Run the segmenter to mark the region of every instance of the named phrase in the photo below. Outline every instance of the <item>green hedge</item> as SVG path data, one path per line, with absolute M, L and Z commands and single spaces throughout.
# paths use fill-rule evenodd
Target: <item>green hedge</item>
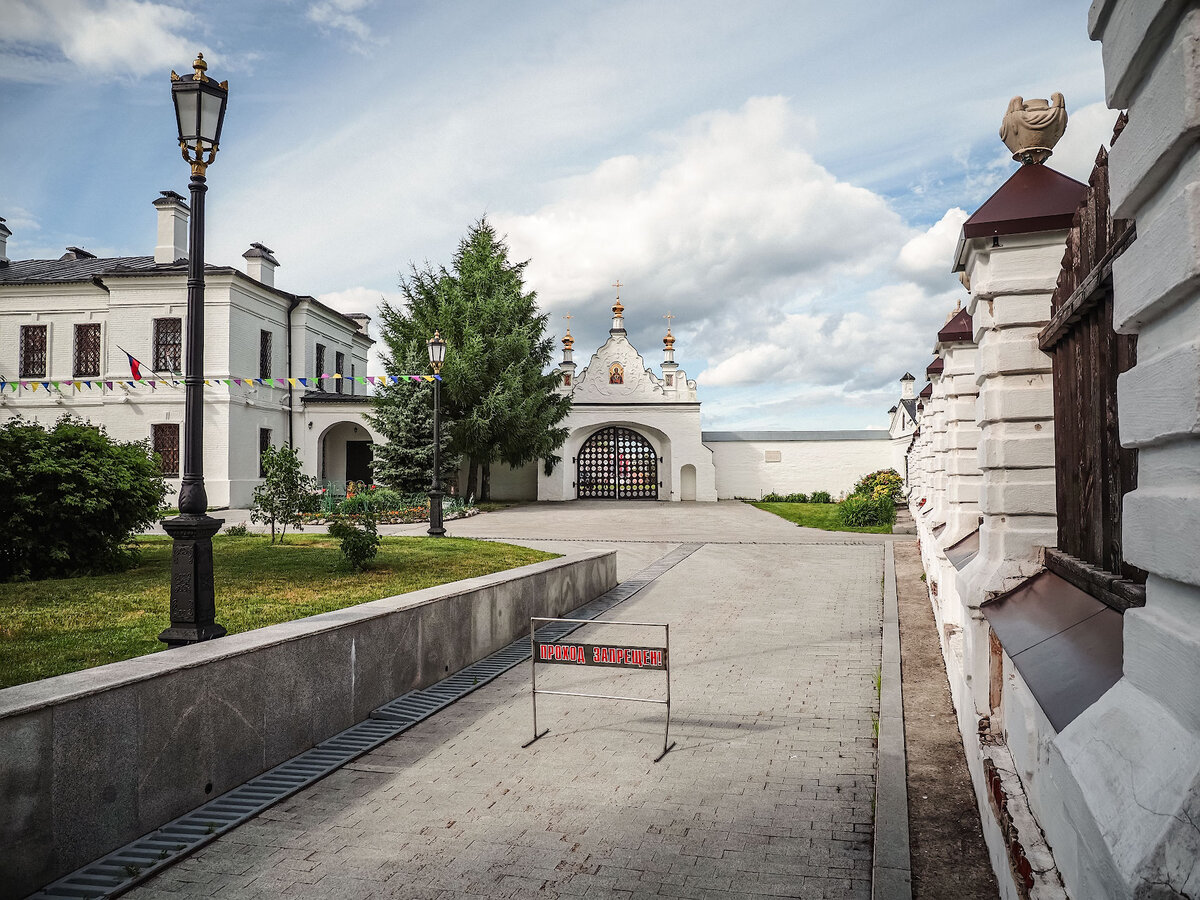
M 895 523 L 896 507 L 890 497 L 884 496 L 874 498 L 853 494 L 841 502 L 838 511 L 838 520 L 841 525 L 852 527 L 860 527 L 890 525 Z

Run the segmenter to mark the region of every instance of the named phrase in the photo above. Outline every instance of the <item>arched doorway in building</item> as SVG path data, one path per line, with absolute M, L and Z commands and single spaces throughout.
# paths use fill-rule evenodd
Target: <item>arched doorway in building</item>
M 348 481 L 372 483 L 373 444 L 372 436 L 364 426 L 358 423 L 342 421 L 326 429 L 319 439 L 320 466 L 319 481 L 338 490 L 344 490 Z
M 697 490 L 697 474 L 695 465 L 688 464 L 681 467 L 680 474 L 680 497 L 682 501 L 695 501 Z
M 658 456 L 650 442 L 644 437 L 631 429 L 618 426 L 608 426 L 591 435 L 579 450 L 577 457 L 577 499 L 658 499 Z

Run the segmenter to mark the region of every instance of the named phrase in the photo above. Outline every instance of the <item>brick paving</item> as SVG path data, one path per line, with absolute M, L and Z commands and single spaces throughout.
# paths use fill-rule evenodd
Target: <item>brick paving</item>
M 531 735 L 528 666 L 516 669 L 230 833 L 127 895 L 138 900 L 170 896 L 358 898 L 751 897 L 870 898 L 875 755 L 872 716 L 878 712 L 874 680 L 880 659 L 881 546 L 823 544 L 763 545 L 710 542 L 606 618 L 671 622 L 673 751 L 655 765 L 663 740 L 664 707 L 568 697 L 538 697 L 539 726 L 551 732 L 526 750 L 520 747 Z M 539 687 L 661 697 L 662 673 L 539 667 Z M 613 638 L 618 628 L 596 624 L 572 636 L 587 641 Z M 628 643 L 654 644 L 654 634 L 619 631 Z

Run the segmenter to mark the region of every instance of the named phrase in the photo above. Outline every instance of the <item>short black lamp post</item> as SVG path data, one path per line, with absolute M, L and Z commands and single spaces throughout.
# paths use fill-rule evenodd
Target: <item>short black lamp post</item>
M 435 330 L 435 335 L 427 342 L 430 362 L 435 378 L 433 385 L 433 466 L 432 485 L 429 493 L 430 501 L 430 526 L 427 533 L 432 536 L 445 536 L 446 532 L 443 524 L 442 493 L 440 477 L 440 382 L 439 376 L 445 356 L 446 343 L 440 336 L 439 332 Z
M 207 516 L 207 499 L 203 478 L 204 296 L 204 200 L 206 189 L 205 171 L 217 154 L 228 94 L 228 82 L 216 83 L 206 75 L 207 65 L 200 53 L 193 64 L 194 74 L 181 76 L 171 71 L 172 92 L 183 159 L 191 165 L 189 242 L 183 464 L 179 503 L 180 516 L 163 521 L 163 527 L 173 540 L 170 603 L 170 626 L 158 636 L 169 648 L 225 636 L 227 630 L 215 622 L 215 603 L 212 538 L 224 521 Z

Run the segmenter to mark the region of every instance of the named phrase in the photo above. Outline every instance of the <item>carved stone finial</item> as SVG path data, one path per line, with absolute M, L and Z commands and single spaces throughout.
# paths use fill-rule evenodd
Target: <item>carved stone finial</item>
M 1067 123 L 1067 115 L 1063 95 L 1055 91 L 1049 101 L 1042 99 L 1033 99 L 1026 101 L 1020 96 L 1013 97 L 1009 104 L 998 134 L 1013 154 L 1013 159 L 1026 165 L 1044 163 L 1065 131 Z

